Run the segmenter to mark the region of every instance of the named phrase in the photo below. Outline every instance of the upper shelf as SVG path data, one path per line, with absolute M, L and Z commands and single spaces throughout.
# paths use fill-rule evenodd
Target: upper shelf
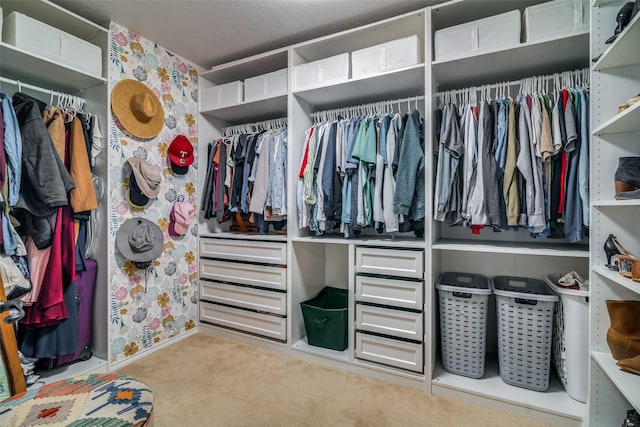
M 259 121 L 269 119 L 278 118 L 287 116 L 287 93 L 283 95 L 271 98 L 237 104 L 212 110 L 201 111 L 202 114 L 228 122 L 230 124 L 238 124 Z
M 446 239 L 442 239 L 433 244 L 432 248 L 436 250 L 450 250 L 457 251 L 523 255 L 565 257 L 584 258 L 589 258 L 589 252 L 586 246 L 567 244 L 559 244 L 549 247 L 538 244 L 522 242 L 510 242 L 496 241 L 479 243 L 474 241 Z
M 374 76 L 357 79 L 351 79 L 342 83 L 318 87 L 294 92 L 294 95 L 311 105 L 317 110 L 325 109 L 329 107 L 336 108 L 369 102 L 380 101 L 416 96 L 424 96 L 425 70 L 424 63 L 413 66 L 387 72 Z
M 250 57 L 214 67 L 210 70 L 200 74 L 200 77 L 219 85 L 238 80 L 242 80 L 286 68 L 288 63 L 288 50 L 283 48 Z
M 106 85 L 107 79 L 102 77 L 97 77 L 68 66 L 25 51 L 14 46 L 4 43 L 0 43 L 0 75 L 15 80 L 53 90 L 69 93 L 73 93 L 102 84 Z
M 451 60 L 442 60 L 432 62 L 433 75 L 439 91 L 455 89 L 477 85 L 506 81 L 518 78 L 546 74 L 588 67 L 589 63 L 588 55 L 589 49 L 589 31 L 583 31 L 564 37 L 534 42 L 522 43 L 512 48 L 505 49 L 501 48 L 489 51 L 484 51 L 480 54 Z
M 593 131 L 593 135 L 600 135 L 629 132 L 640 131 L 640 102 L 637 102 L 631 106 L 604 123 Z
M 614 68 L 626 66 L 640 62 L 640 49 L 638 49 L 638 41 L 640 38 L 640 14 L 637 14 L 624 30 L 602 55 L 598 61 L 593 66 L 593 71 L 603 71 Z
M 12 11 L 16 11 L 24 14 L 30 17 L 71 34 L 84 40 L 91 41 L 99 37 L 106 37 L 108 33 L 108 29 L 90 21 L 47 0 L 0 0 L 0 5 L 3 9 L 3 13 L 7 15 Z M 4 63 L 5 57 L 1 56 Z

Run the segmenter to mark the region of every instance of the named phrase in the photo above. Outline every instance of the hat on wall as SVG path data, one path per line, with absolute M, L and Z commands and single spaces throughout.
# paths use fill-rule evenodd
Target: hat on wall
M 188 172 L 188 168 L 194 161 L 193 146 L 186 136 L 181 134 L 175 137 L 168 148 L 168 155 L 173 172 L 180 175 L 186 174 Z
M 116 245 L 121 254 L 128 260 L 138 263 L 144 263 L 152 261 L 162 253 L 164 240 L 162 232 L 158 225 L 144 218 L 138 217 L 125 221 L 120 227 L 116 235 Z
M 174 203 L 170 215 L 169 234 L 175 237 L 179 237 L 185 235 L 189 226 L 191 223 L 195 215 L 195 210 L 192 204 L 181 199 L 180 199 Z
M 156 198 L 160 190 L 161 174 L 159 168 L 145 160 L 134 157 L 127 159 L 132 169 L 130 177 L 129 194 L 128 202 L 135 207 L 143 207 L 148 203 L 150 199 Z
M 111 94 L 111 106 L 114 114 L 124 129 L 133 136 L 143 139 L 151 139 L 157 136 L 164 126 L 164 113 L 161 102 L 153 92 L 144 84 L 136 80 L 130 79 L 125 79 L 117 83 L 114 87 Z

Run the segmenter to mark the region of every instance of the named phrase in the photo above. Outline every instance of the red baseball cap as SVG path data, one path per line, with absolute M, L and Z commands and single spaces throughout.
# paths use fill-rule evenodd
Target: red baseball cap
M 168 154 L 173 172 L 177 174 L 186 174 L 190 165 L 194 162 L 193 146 L 187 137 L 181 134 L 175 137 L 168 148 Z

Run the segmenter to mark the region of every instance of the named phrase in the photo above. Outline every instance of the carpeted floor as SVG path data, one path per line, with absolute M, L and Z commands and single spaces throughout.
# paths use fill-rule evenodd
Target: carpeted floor
M 454 401 L 354 374 L 321 366 L 227 340 L 202 334 L 196 334 L 118 370 L 138 378 L 151 387 L 154 395 L 154 415 L 155 427 L 254 426 L 276 427 L 303 426 L 343 427 L 356 426 L 448 426 L 452 427 L 473 426 L 539 427 L 543 425 L 504 413 Z

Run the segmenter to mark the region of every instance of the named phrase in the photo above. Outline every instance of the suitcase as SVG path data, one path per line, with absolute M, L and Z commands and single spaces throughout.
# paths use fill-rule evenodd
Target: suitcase
M 86 361 L 92 357 L 91 343 L 91 339 L 93 315 L 93 302 L 97 273 L 97 263 L 94 259 L 88 258 L 85 261 L 86 270 L 78 273 L 75 283 L 76 287 L 76 295 L 75 299 L 78 310 L 78 346 L 75 352 L 54 358 L 42 358 L 38 360 L 38 368 L 51 369 L 76 362 L 81 361 Z

